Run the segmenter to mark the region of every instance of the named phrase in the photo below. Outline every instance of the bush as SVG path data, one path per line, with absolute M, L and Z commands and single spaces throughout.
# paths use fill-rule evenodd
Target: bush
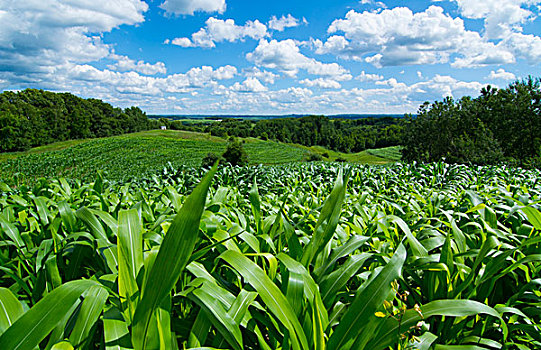
M 323 154 L 322 152 L 322 156 L 325 158 L 329 158 L 329 153 L 328 152 L 324 152 Z
M 344 163 L 342 162 L 347 162 L 347 160 L 345 158 L 339 157 L 335 159 L 335 162 L 340 162 Z
M 315 161 L 322 161 L 323 159 L 323 158 L 320 154 L 314 153 L 310 153 L 306 158 L 308 162 Z
M 202 160 L 201 167 L 206 168 L 210 168 L 214 165 L 216 161 L 222 159 L 219 156 L 211 152 L 210 151 Z
M 248 164 L 248 158 L 247 154 L 242 145 L 238 140 L 233 139 L 228 145 L 226 150 L 222 156 L 224 160 L 234 166 L 243 166 Z

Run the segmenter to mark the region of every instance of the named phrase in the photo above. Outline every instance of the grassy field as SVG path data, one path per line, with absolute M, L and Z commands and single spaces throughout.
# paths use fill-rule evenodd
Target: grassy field
M 227 144 L 226 140 L 206 134 L 183 131 L 161 130 L 153 130 L 109 138 L 60 142 L 32 149 L 26 152 L 0 154 L 0 177 L 8 181 L 15 176 L 24 180 L 45 177 L 61 176 L 83 180 L 95 178 L 97 170 L 105 170 L 109 179 L 124 180 L 150 175 L 162 169 L 166 164 L 171 163 L 174 167 L 183 166 L 199 166 L 203 157 L 210 152 L 217 154 L 223 153 Z M 248 154 L 250 164 L 277 164 L 301 161 L 307 157 L 310 152 L 323 153 L 327 151 L 321 148 L 310 148 L 250 138 L 244 139 L 244 147 Z M 330 156 L 327 160 L 342 158 L 355 163 L 385 164 L 394 161 L 363 152 L 355 154 L 345 154 L 328 151 Z
M 395 146 L 393 147 L 389 147 L 378 149 L 371 149 L 364 151 L 369 154 L 377 157 L 395 161 L 397 161 L 401 160 L 402 155 L 401 154 L 401 147 L 399 146 Z
M 201 168 L 177 169 L 170 167 L 154 178 L 118 183 L 101 177 L 91 182 L 74 183 L 53 179 L 14 189 L 0 182 L 0 307 L 0 349 L 235 349 L 347 350 L 464 349 L 481 350 L 541 348 L 541 212 L 541 171 L 505 167 L 482 167 L 439 164 L 398 164 L 385 167 L 317 162 L 245 167 L 222 167 L 205 175 Z

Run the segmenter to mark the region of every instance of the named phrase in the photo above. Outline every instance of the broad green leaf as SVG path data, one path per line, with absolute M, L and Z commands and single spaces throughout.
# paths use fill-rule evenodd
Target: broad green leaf
M 231 315 L 223 308 L 222 304 L 206 291 L 207 288 L 213 288 L 204 283 L 201 287 L 194 290 L 192 294 L 199 305 L 207 312 L 207 316 L 214 326 L 226 340 L 231 347 L 235 349 L 243 349 L 242 333 L 237 323 Z
M 130 210 L 121 210 L 118 215 L 119 221 L 117 241 L 118 255 L 118 279 L 119 293 L 122 302 L 126 302 L 129 310 L 129 319 L 132 318 L 137 304 L 135 299 L 136 295 L 139 291 L 136 280 L 139 271 L 143 265 L 143 249 L 142 226 L 138 213 L 134 208 Z
M 426 249 L 413 235 L 410 230 L 409 227 L 404 220 L 396 216 L 390 215 L 388 217 L 389 221 L 397 224 L 405 234 L 408 241 L 411 247 L 414 256 L 421 257 L 425 257 L 429 255 Z
M 80 280 L 76 281 L 67 282 L 47 295 L 16 321 L 0 337 L 0 349 L 25 350 L 25 349 L 32 350 L 46 337 L 61 320 L 83 293 L 89 288 L 96 285 L 96 282 L 88 280 Z
M 77 315 L 77 319 L 69 338 L 71 344 L 80 347 L 87 339 L 93 326 L 94 326 L 102 312 L 109 294 L 102 286 L 93 286 L 85 293 L 84 298 L 85 298 Z
M 78 209 L 75 214 L 77 218 L 81 220 L 89 227 L 90 231 L 96 239 L 100 239 L 105 241 L 109 241 L 108 240 L 106 233 L 102 225 L 94 214 L 86 207 L 81 207 L 83 208 Z
M 329 308 L 333 303 L 333 302 L 337 297 L 338 292 L 345 287 L 348 282 L 353 276 L 357 274 L 367 259 L 368 259 L 374 254 L 365 253 L 361 253 L 349 257 L 343 265 L 342 265 L 336 270 L 322 278 L 319 284 L 321 289 L 322 298 L 325 305 Z
M 341 212 L 341 208 L 345 198 L 346 186 L 348 178 L 343 176 L 343 172 L 341 168 L 332 191 L 328 198 L 326 199 L 316 224 L 312 238 L 303 255 L 302 261 L 303 265 L 308 266 L 314 258 L 327 244 L 332 237 L 337 227 Z
M 61 342 L 54 344 L 51 350 L 74 350 L 75 348 L 69 342 L 65 341 L 61 341 Z
M 10 290 L 6 288 L 0 287 L 0 335 L 14 323 L 24 312 L 22 305 L 16 297 Z
M 154 311 L 165 297 L 171 292 L 193 252 L 199 233 L 199 222 L 204 209 L 208 190 L 213 176 L 217 169 L 217 163 L 207 174 L 186 200 L 170 227 L 163 241 L 156 258 L 143 287 L 141 299 L 134 314 L 132 340 L 136 349 L 146 349 L 147 334 L 150 320 Z
M 437 336 L 429 332 L 425 332 L 424 334 L 419 337 L 414 341 L 411 344 L 414 349 L 421 350 L 429 350 L 433 343 L 437 340 Z
M 393 256 L 386 265 L 375 278 L 368 282 L 369 284 L 356 294 L 355 298 L 340 321 L 339 325 L 334 330 L 329 339 L 328 343 L 328 347 L 334 349 L 347 349 L 354 343 L 357 338 L 364 330 L 364 326 L 368 320 L 382 305 L 392 291 L 391 283 L 400 276 L 403 264 L 406 258 L 406 250 L 401 243 L 396 250 Z
M 392 318 L 388 318 L 373 341 L 369 345 L 370 348 L 375 350 L 384 349 L 395 344 L 398 340 L 397 335 L 398 329 L 408 329 L 420 321 L 435 316 L 460 317 L 472 316 L 479 314 L 486 314 L 501 319 L 500 314 L 492 308 L 484 304 L 471 300 L 437 300 L 424 305 L 420 306 L 422 317 L 416 310 L 410 310 L 406 311 L 400 322 Z
M 25 246 L 25 243 L 22 238 L 19 231 L 16 226 L 9 222 L 0 214 L 0 226 L 5 233 L 18 248 L 21 248 Z
M 107 350 L 121 350 L 134 349 L 131 345 L 130 334 L 128 329 L 128 325 L 124 320 L 122 315 L 117 308 L 111 308 L 104 313 L 103 322 L 105 346 Z
M 252 188 L 249 193 L 249 199 L 251 204 L 252 210 L 256 224 L 257 228 L 257 234 L 261 233 L 261 201 L 259 195 L 259 193 L 256 180 L 255 180 Z
M 65 200 L 58 203 L 58 207 L 59 213 L 63 223 L 66 228 L 68 233 L 72 233 L 75 231 L 76 219 L 75 215 L 73 211 L 67 202 Z
M 522 210 L 526 215 L 531 224 L 538 230 L 541 230 L 541 212 L 540 212 L 536 209 L 532 207 L 524 207 Z
M 436 350 L 487 350 L 487 348 L 479 346 L 471 345 L 444 345 L 436 344 L 434 348 Z
M 220 258 L 230 264 L 244 279 L 248 283 L 257 291 L 265 304 L 284 326 L 288 329 L 292 344 L 293 349 L 308 349 L 308 344 L 305 335 L 292 307 L 280 290 L 269 278 L 261 268 L 243 255 L 234 251 L 228 250 L 221 254 Z

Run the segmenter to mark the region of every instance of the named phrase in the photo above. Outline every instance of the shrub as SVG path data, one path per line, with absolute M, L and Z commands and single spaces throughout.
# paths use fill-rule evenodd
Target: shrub
M 237 140 L 233 139 L 228 145 L 226 150 L 222 156 L 224 160 L 232 165 L 242 166 L 247 165 L 248 161 L 248 156 L 241 143 Z
M 310 153 L 306 158 L 308 162 L 315 161 L 322 161 L 323 159 L 323 158 L 320 154 L 314 153 Z
M 214 165 L 217 160 L 222 159 L 219 156 L 211 152 L 209 152 L 202 160 L 201 167 L 204 168 L 210 168 Z

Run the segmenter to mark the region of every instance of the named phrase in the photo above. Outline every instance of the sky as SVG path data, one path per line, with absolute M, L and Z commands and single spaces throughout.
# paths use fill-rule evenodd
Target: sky
M 59 92 L 69 92 L 85 98 L 99 98 L 118 107 L 138 106 L 149 114 L 213 114 L 255 115 L 372 113 L 383 114 L 415 113 L 423 101 L 434 101 L 448 97 L 476 96 L 486 84 L 502 88 L 526 76 L 541 77 L 541 0 L 429 0 L 399 1 L 275 0 L 271 1 L 223 0 L 0 0 L 0 91 L 36 88 Z

